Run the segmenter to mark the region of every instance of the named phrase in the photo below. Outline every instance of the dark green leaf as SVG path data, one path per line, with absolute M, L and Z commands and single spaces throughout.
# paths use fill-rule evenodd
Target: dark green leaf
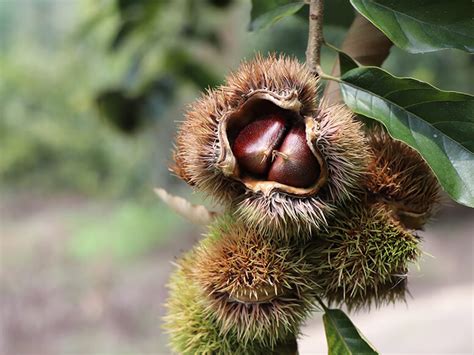
M 354 17 L 354 11 L 347 0 L 331 0 L 329 1 L 325 1 L 324 6 L 324 15 L 323 24 L 347 28 L 350 26 L 353 21 Z
M 128 134 L 133 134 L 144 124 L 144 118 L 141 112 L 143 105 L 142 99 L 127 96 L 123 91 L 115 89 L 110 90 L 106 90 L 100 93 L 96 98 L 96 103 L 102 115 L 107 121 L 109 123 L 123 133 Z
M 474 53 L 474 26 L 472 1 L 466 0 L 351 0 L 352 5 L 363 15 L 382 31 L 399 47 L 413 53 L 427 52 L 449 48 L 455 48 Z
M 373 347 L 363 336 L 344 312 L 338 309 L 326 309 L 323 318 L 328 346 L 328 355 L 335 355 L 358 354 L 379 354 Z
M 474 208 L 474 97 L 466 94 L 442 91 L 426 83 L 409 78 L 397 78 L 378 68 L 365 67 L 353 69 L 342 76 L 341 89 L 345 103 L 355 112 L 374 119 L 385 125 L 391 136 L 404 142 L 418 151 L 431 167 L 446 192 L 456 201 Z
M 255 19 L 264 14 L 276 8 L 277 7 L 289 4 L 295 2 L 294 0 L 251 0 L 251 21 L 255 20 Z
M 340 71 L 341 75 L 350 70 L 359 67 L 359 64 L 351 57 L 346 53 L 341 50 L 335 46 L 326 42 L 325 41 L 325 45 L 337 52 L 339 61 Z
M 286 16 L 291 16 L 297 12 L 305 5 L 304 1 L 272 0 L 252 0 L 251 20 L 249 28 L 251 31 L 264 29 L 269 27 Z
M 350 56 L 345 53 L 339 50 L 338 55 L 340 70 L 341 74 L 343 74 L 350 70 L 351 70 L 358 67 L 358 65 Z
M 352 23 L 355 16 L 355 12 L 353 8 L 347 0 L 331 0 L 329 1 L 325 1 L 324 6 L 324 10 L 323 27 L 326 28 L 326 26 L 333 26 L 343 28 L 348 28 Z M 307 6 L 297 13 L 297 16 L 300 17 L 306 21 L 308 21 L 309 15 L 309 6 Z

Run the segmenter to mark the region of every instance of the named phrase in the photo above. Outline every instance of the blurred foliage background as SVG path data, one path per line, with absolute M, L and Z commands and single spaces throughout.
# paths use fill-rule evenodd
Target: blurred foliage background
M 153 184 L 169 184 L 172 180 L 167 172 L 175 122 L 181 119 L 184 106 L 198 95 L 200 90 L 218 85 L 225 74 L 244 58 L 250 58 L 257 52 L 281 51 L 303 59 L 306 42 L 305 14 L 281 21 L 274 28 L 257 33 L 248 32 L 249 1 L 215 0 L 175 0 L 62 1 L 58 0 L 16 1 L 2 0 L 0 13 L 1 41 L 0 65 L 2 74 L 0 86 L 1 109 L 0 144 L 1 155 L 0 174 L 3 187 L 23 189 L 35 186 L 42 189 L 73 191 L 93 195 L 126 197 L 148 194 Z M 385 67 L 397 75 L 417 77 L 446 90 L 473 91 L 472 77 L 465 74 L 472 63 L 470 56 L 458 51 L 449 51 L 420 55 L 410 55 L 394 49 Z M 328 41 L 338 45 L 354 13 L 346 1 L 339 0 L 328 3 L 325 35 Z M 322 62 L 329 67 L 334 54 L 327 50 Z
M 170 259 L 192 244 L 200 233 L 158 202 L 151 189 L 157 185 L 200 202 L 201 196 L 190 196 L 190 190 L 169 173 L 174 133 L 186 106 L 205 89 L 220 84 L 225 74 L 256 53 L 283 52 L 304 59 L 307 31 L 305 9 L 293 17 L 284 19 L 271 28 L 257 33 L 247 31 L 250 12 L 250 0 L 0 0 L 0 168 L 2 267 L 2 331 L 0 346 L 6 347 L 2 353 L 60 353 L 71 350 L 78 353 L 157 350 L 165 346 L 159 325 Z M 394 48 L 384 67 L 397 76 L 412 76 L 427 81 L 442 89 L 474 93 L 472 74 L 474 58 L 460 51 L 446 51 L 412 56 Z M 339 46 L 354 14 L 347 0 L 327 1 L 324 33 L 328 42 Z M 325 48 L 322 61 L 326 71 L 330 71 L 335 54 Z M 40 285 L 30 280 L 35 274 L 43 281 Z

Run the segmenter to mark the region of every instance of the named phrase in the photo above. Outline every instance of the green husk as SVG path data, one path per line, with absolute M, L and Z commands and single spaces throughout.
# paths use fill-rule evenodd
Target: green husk
M 170 346 L 173 351 L 180 354 L 240 354 L 259 355 L 276 353 L 281 354 L 296 354 L 296 341 L 294 337 L 283 339 L 270 347 L 257 341 L 241 342 L 233 332 L 222 332 L 220 327 L 214 318 L 206 310 L 206 299 L 200 288 L 195 282 L 191 269 L 196 253 L 190 252 L 179 262 L 177 270 L 172 274 L 168 286 L 170 293 L 166 305 L 168 313 L 164 318 L 164 327 L 170 337 Z
M 327 231 L 318 233 L 312 243 L 312 258 L 317 267 L 314 277 L 316 283 L 322 288 L 322 296 L 331 304 L 344 304 L 351 309 L 356 309 L 373 305 L 378 306 L 404 299 L 407 292 L 407 275 L 409 263 L 416 261 L 421 252 L 419 248 L 420 240 L 416 235 L 406 230 L 395 220 L 383 205 L 361 205 L 351 206 L 352 210 L 346 208 L 341 210 L 335 218 L 331 221 Z
M 222 333 L 230 334 L 243 343 L 255 341 L 273 349 L 277 343 L 297 336 L 302 323 L 308 316 L 314 307 L 317 288 L 310 275 L 314 272 L 314 265 L 308 261 L 304 242 L 296 240 L 291 241 L 280 238 L 272 239 L 251 230 L 229 218 L 225 218 L 212 226 L 207 238 L 201 243 L 196 252 L 195 280 L 205 292 L 205 312 L 216 320 Z
M 226 343 L 221 341 L 218 330 L 212 321 L 204 317 L 203 306 L 198 296 L 200 292 L 198 288 L 189 276 L 189 266 L 192 255 L 192 252 L 182 259 L 176 271 L 172 274 L 168 285 L 169 291 L 169 297 L 165 305 L 168 312 L 164 319 L 164 327 L 170 336 L 170 346 L 173 351 L 182 354 L 196 354 L 194 353 L 209 354 L 214 353 L 218 350 L 230 346 Z
M 315 297 L 317 288 L 311 276 L 315 270 L 314 264 L 309 263 L 306 246 L 301 240 L 290 241 L 278 238 L 273 240 L 248 229 L 227 215 L 214 222 L 204 239 L 178 263 L 178 268 L 171 278 L 169 286 L 170 294 L 167 304 L 168 313 L 165 319 L 165 326 L 170 336 L 172 349 L 181 353 L 257 353 L 261 350 L 267 354 L 282 348 L 293 348 L 302 323 L 314 308 L 316 302 Z

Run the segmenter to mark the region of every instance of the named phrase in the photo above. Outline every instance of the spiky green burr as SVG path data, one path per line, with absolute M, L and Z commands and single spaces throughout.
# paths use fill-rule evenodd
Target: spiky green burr
M 416 261 L 421 253 L 419 248 L 420 242 L 419 237 L 403 228 L 393 217 L 390 211 L 384 205 L 378 204 L 372 205 L 363 204 L 340 210 L 336 216 L 329 223 L 328 231 L 319 232 L 312 242 L 312 257 L 317 269 L 314 275 L 315 281 L 321 288 L 323 297 L 330 303 L 346 305 L 350 308 L 370 307 L 372 304 L 377 306 L 404 298 L 406 293 L 407 274 L 409 264 Z
M 178 269 L 172 277 L 169 285 L 170 293 L 167 305 L 168 313 L 165 319 L 165 326 L 170 335 L 172 349 L 183 353 L 207 351 L 213 353 L 267 353 L 282 348 L 286 343 L 291 348 L 299 334 L 301 324 L 314 308 L 316 291 L 311 275 L 314 271 L 314 265 L 306 259 L 306 251 L 303 244 L 292 244 L 282 239 L 273 240 L 259 235 L 228 218 L 216 223 L 203 241 L 180 261 Z

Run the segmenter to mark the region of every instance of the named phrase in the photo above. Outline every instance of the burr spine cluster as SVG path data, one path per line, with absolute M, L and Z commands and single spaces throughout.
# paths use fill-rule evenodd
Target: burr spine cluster
M 171 280 L 166 323 L 173 349 L 181 353 L 266 353 L 282 346 L 293 346 L 301 325 L 315 307 L 318 296 L 331 304 L 344 304 L 351 309 L 380 305 L 404 299 L 407 289 L 407 274 L 410 263 L 415 263 L 421 254 L 420 240 L 415 231 L 422 228 L 433 214 L 439 201 L 440 188 L 434 175 L 418 153 L 402 143 L 391 138 L 382 127 L 366 128 L 344 105 L 331 105 L 317 100 L 318 78 L 296 60 L 288 57 L 271 55 L 246 62 L 220 87 L 210 90 L 190 106 L 177 134 L 173 171 L 192 187 L 209 195 L 224 206 L 225 212 L 210 228 L 203 240 L 179 262 L 178 268 Z

